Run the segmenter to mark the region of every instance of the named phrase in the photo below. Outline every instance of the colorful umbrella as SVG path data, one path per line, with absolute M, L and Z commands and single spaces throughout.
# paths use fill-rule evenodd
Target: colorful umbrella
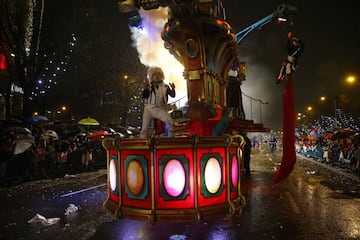
M 310 138 L 317 139 L 321 136 L 318 132 L 316 128 L 312 130 L 309 135 L 312 137 Z
M 314 137 L 313 135 L 308 135 L 307 138 L 312 141 L 315 141 L 319 139 L 318 137 Z
M 33 116 L 27 117 L 24 119 L 29 122 L 34 123 L 42 121 L 46 121 L 50 120 L 45 116 L 41 115 L 37 115 Z
M 324 133 L 323 137 L 326 139 L 332 140 L 334 137 L 335 136 L 334 133 L 330 132 L 325 132 L 327 133 Z
M 109 134 L 109 132 L 104 130 L 99 130 L 101 131 L 90 132 L 89 135 L 90 138 L 100 138 L 104 136 Z
M 80 119 L 82 120 L 78 121 L 78 124 L 80 125 L 93 126 L 97 126 L 101 124 L 95 119 L 88 117 L 89 118 Z
M 349 128 L 339 128 L 341 129 L 337 129 L 334 131 L 335 135 L 339 136 L 340 137 L 345 137 L 353 135 L 358 132 L 357 130 Z

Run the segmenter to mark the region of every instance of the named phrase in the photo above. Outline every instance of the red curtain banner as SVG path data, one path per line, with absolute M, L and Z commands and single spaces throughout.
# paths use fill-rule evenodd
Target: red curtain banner
M 287 75 L 286 86 L 283 93 L 283 155 L 280 167 L 275 173 L 274 178 L 275 183 L 279 182 L 285 179 L 289 176 L 293 169 L 296 162 L 295 143 L 295 115 L 294 98 L 294 94 L 291 74 Z

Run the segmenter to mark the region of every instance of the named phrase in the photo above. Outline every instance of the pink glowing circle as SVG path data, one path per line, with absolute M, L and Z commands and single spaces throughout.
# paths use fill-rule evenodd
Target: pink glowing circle
M 211 158 L 207 161 L 204 172 L 205 181 L 205 185 L 208 191 L 213 194 L 217 192 L 219 190 L 221 183 L 221 178 L 222 176 L 221 171 L 221 167 L 218 160 L 215 158 Z
M 177 159 L 173 159 L 169 161 L 168 161 L 164 169 L 163 176 L 165 189 L 168 194 L 173 197 L 176 197 L 180 195 L 183 191 L 185 187 L 185 171 L 183 166 L 180 161 L 176 160 Z
M 231 168 L 231 174 L 232 172 L 231 176 L 232 182 L 233 187 L 237 187 L 238 179 L 239 174 L 238 171 L 238 162 L 236 156 L 234 156 L 232 157 Z
M 111 159 L 109 166 L 109 181 L 110 187 L 113 192 L 115 191 L 117 187 L 116 178 L 116 164 L 114 159 Z

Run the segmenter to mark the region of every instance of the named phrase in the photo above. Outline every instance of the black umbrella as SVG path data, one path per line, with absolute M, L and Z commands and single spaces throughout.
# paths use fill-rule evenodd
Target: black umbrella
M 21 126 L 23 125 L 23 121 L 21 119 L 14 117 L 8 117 L 5 119 L 1 119 L 0 127 L 3 128 L 13 126 Z
M 31 130 L 27 129 L 28 128 L 17 126 L 10 126 L 12 127 L 7 127 L 2 130 L 1 132 L 4 134 L 30 134 L 31 132 Z

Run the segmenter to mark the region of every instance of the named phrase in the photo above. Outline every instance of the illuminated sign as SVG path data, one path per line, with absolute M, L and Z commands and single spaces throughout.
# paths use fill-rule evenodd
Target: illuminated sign
M 23 88 L 20 87 L 13 83 L 11 86 L 11 93 L 16 93 L 23 94 L 24 93 Z

